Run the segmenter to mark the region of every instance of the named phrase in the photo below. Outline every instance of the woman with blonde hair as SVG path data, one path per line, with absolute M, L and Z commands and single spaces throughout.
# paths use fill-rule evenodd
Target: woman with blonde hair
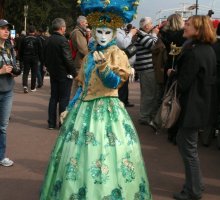
M 167 73 L 168 69 L 172 68 L 172 66 L 175 68 L 177 58 L 179 57 L 177 56 L 176 55 L 174 60 L 173 57 L 173 56 L 169 54 L 171 50 L 171 44 L 173 44 L 177 46 L 177 47 L 181 47 L 185 41 L 185 37 L 184 39 L 183 34 L 184 21 L 181 15 L 175 13 L 175 14 L 170 15 L 167 19 L 166 25 L 160 30 L 162 40 L 165 45 L 167 54 L 167 60 L 164 67 L 164 84 L 166 84 L 168 80 Z M 170 128 L 167 130 L 168 134 L 168 140 L 173 143 L 176 144 L 176 141 L 177 127 L 175 124 L 174 126 Z M 172 78 L 169 78 L 169 83 L 173 82 L 172 81 Z
M 169 27 L 169 30 L 176 31 L 182 30 L 184 23 L 183 19 L 181 15 L 174 13 L 176 14 L 171 14 L 167 19 L 167 23 L 166 25 L 168 29 Z
M 197 148 L 198 136 L 198 129 L 208 127 L 212 125 L 215 105 L 214 106 L 215 98 L 216 62 L 216 55 L 211 45 L 216 41 L 216 34 L 209 16 L 200 16 L 196 15 L 189 18 L 186 22 L 184 28 L 184 33 L 183 35 L 187 40 L 184 45 L 180 56 L 177 62 L 177 66 L 175 73 L 178 85 L 178 91 L 180 96 L 181 112 L 178 122 L 177 144 L 179 148 L 179 151 L 182 157 L 185 169 L 185 181 L 182 192 L 174 194 L 174 199 L 181 200 L 196 200 L 201 199 L 203 187 L 200 165 Z M 168 70 L 169 75 L 171 70 Z

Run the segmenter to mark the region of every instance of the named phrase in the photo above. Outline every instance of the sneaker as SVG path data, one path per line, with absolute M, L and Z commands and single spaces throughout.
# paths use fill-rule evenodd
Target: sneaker
M 55 126 L 53 126 L 49 125 L 48 128 L 50 130 L 54 130 L 55 128 Z
M 13 161 L 8 158 L 5 158 L 0 161 L 0 165 L 5 166 L 3 167 L 8 167 L 13 165 L 15 163 Z
M 150 122 L 148 125 L 149 126 L 157 133 L 158 128 L 155 122 L 151 121 Z
M 31 92 L 36 92 L 37 91 L 35 87 L 34 89 L 31 89 Z
M 24 93 L 28 93 L 28 88 L 26 87 L 23 88 L 24 92 Z

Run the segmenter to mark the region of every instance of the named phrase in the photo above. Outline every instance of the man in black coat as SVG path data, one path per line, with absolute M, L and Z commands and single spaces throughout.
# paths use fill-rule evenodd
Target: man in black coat
M 72 58 L 70 48 L 67 40 L 64 35 L 66 30 L 66 24 L 63 18 L 55 18 L 52 23 L 53 34 L 50 36 L 46 42 L 45 51 L 45 65 L 50 75 L 51 95 L 49 103 L 48 116 L 49 116 L 48 121 L 48 128 L 53 130 L 56 126 L 57 116 L 57 105 L 59 102 L 59 114 L 61 114 L 66 108 L 69 102 L 71 90 L 73 79 L 76 75 L 76 72 Z

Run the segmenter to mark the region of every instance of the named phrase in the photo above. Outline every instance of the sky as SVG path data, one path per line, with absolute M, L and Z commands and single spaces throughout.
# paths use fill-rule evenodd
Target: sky
M 180 8 L 180 9 L 184 7 L 186 8 L 196 3 L 196 0 L 145 0 L 140 0 L 140 3 L 138 7 L 137 18 L 137 19 L 132 22 L 137 28 L 139 23 L 139 22 L 142 17 L 144 17 L 148 16 L 152 18 L 154 22 L 155 25 L 159 22 L 155 19 L 166 16 L 167 17 L 174 12 L 175 8 Z M 215 13 L 212 17 L 220 18 L 220 0 L 198 0 L 199 7 L 198 12 L 198 14 L 207 14 L 208 10 L 212 9 Z M 195 14 L 195 10 L 191 12 L 193 12 L 193 14 Z

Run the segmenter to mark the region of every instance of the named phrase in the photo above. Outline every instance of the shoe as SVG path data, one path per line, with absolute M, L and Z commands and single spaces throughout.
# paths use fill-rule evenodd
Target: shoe
M 186 191 L 182 191 L 179 193 L 175 193 L 173 194 L 173 198 L 177 200 L 198 200 L 202 198 L 200 197 L 193 197 L 185 192 Z
M 134 104 L 128 103 L 124 105 L 126 106 L 124 107 L 134 107 Z
M 36 92 L 37 91 L 35 87 L 34 89 L 31 89 L 31 92 Z
M 5 158 L 0 161 L 0 165 L 4 166 L 5 167 L 9 167 L 13 165 L 15 163 L 13 161 L 8 158 Z
M 50 130 L 54 130 L 55 128 L 55 126 L 49 125 L 48 126 L 49 131 Z
M 24 92 L 24 93 L 28 93 L 28 88 L 26 87 L 23 88 Z
M 147 125 L 150 124 L 146 121 L 144 121 L 140 119 L 138 121 L 140 125 Z
M 148 125 L 149 126 L 156 132 L 157 132 L 158 128 L 155 122 L 151 121 L 150 121 Z
M 44 85 L 42 84 L 41 84 L 36 87 L 39 88 L 40 88 Z

